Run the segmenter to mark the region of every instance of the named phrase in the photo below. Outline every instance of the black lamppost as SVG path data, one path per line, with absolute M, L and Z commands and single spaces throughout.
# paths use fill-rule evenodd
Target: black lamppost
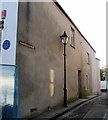
M 63 35 L 60 36 L 61 40 L 64 45 L 64 55 L 63 53 L 64 57 L 64 105 L 62 106 L 67 107 L 67 88 L 66 81 L 67 83 L 66 76 L 66 45 L 68 42 L 68 38 L 69 38 L 66 33 L 65 30 L 63 34 Z

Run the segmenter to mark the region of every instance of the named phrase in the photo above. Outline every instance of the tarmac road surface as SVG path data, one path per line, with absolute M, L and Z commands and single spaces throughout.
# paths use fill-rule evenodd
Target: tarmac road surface
M 92 119 L 101 120 L 108 120 L 108 92 L 104 93 L 102 95 L 95 99 L 90 101 L 91 102 L 88 102 L 79 106 L 74 109 L 63 115 L 56 119 L 65 120 L 87 120 L 91 119 L 92 120 Z

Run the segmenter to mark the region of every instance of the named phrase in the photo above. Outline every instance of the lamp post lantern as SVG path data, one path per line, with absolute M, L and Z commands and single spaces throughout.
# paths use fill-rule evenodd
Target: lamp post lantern
M 69 38 L 66 33 L 65 30 L 63 34 L 63 35 L 60 36 L 61 40 L 64 45 L 64 55 L 63 53 L 64 57 L 64 102 L 63 106 L 66 107 L 67 107 L 67 87 L 66 82 L 67 84 L 66 76 L 67 78 L 66 74 L 67 70 L 66 72 L 66 46 L 68 42 L 68 38 Z

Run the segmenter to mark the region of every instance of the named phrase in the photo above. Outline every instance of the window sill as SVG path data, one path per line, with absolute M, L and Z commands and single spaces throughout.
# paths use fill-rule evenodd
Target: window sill
M 84 89 L 87 91 L 89 91 L 89 87 L 88 89 Z
M 90 63 L 86 63 L 89 65 L 90 65 Z
M 70 44 L 71 47 L 75 49 L 75 46 L 73 46 Z

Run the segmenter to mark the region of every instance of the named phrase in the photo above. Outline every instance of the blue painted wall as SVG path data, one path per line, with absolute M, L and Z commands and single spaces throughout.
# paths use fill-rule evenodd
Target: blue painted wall
M 1 93 L 0 102 L 0 106 L 1 106 L 0 108 L 2 112 L 1 111 L 0 118 L 19 118 L 19 110 L 18 95 L 18 70 L 16 66 L 0 65 L 0 77 L 1 81 L 0 88 L 1 92 L 0 95 Z

